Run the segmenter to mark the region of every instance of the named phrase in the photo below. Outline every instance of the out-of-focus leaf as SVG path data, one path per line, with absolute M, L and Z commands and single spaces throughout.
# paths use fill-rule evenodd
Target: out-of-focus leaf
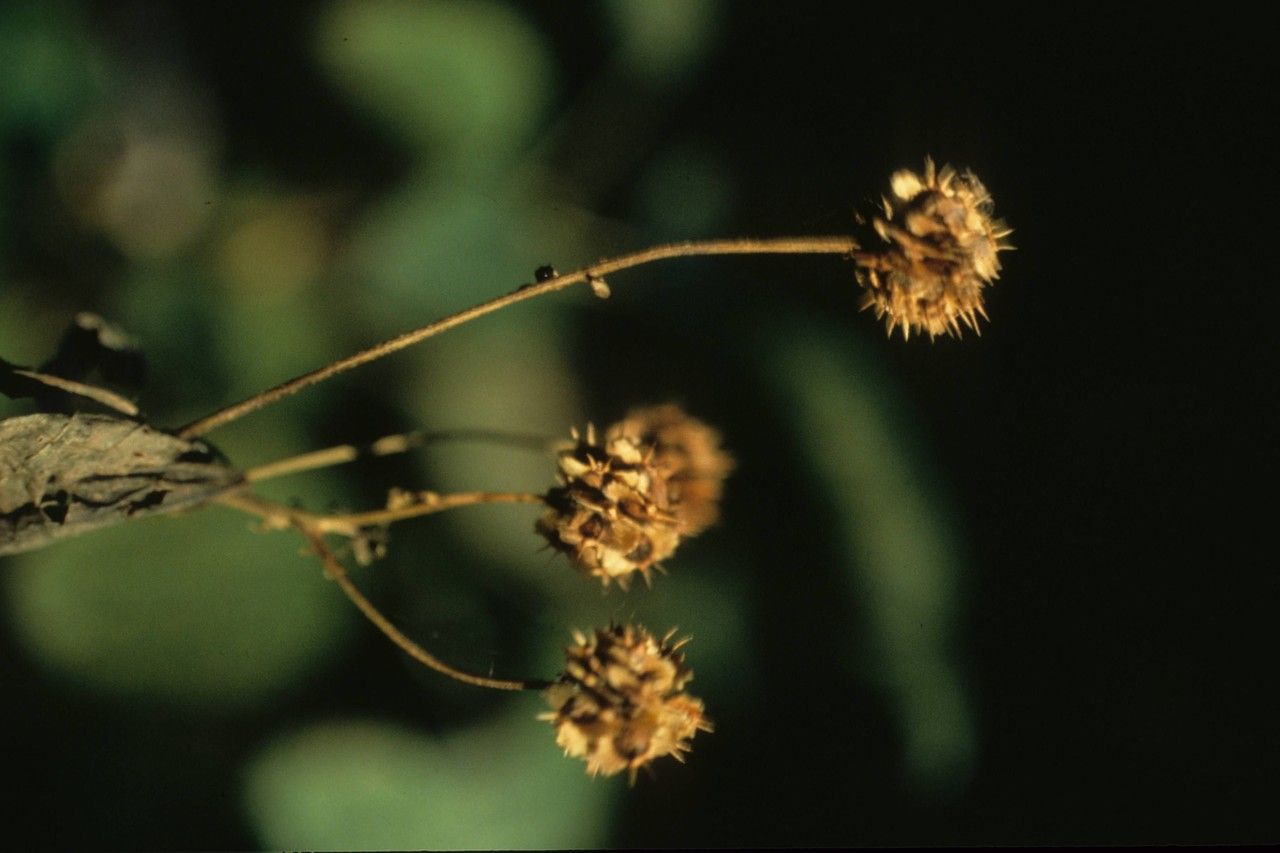
M 217 192 L 218 177 L 213 156 L 212 133 L 201 127 L 202 117 L 197 104 L 175 96 L 170 109 L 177 115 L 151 125 L 132 114 L 89 121 L 63 140 L 54 163 L 55 179 L 65 203 L 81 220 L 104 233 L 127 257 L 141 261 L 175 258 L 202 234 L 212 210 L 210 200 Z M 131 104 L 134 111 L 147 109 L 142 104 Z
M 5 258 L 10 249 L 10 238 L 5 237 L 0 240 L 0 341 L 8 341 L 4 320 L 4 307 L 5 295 L 13 287 L 7 279 L 8 265 Z M 0 157 L 0 198 L 8 199 L 13 197 L 6 161 Z M 6 235 L 10 233 L 10 220 L 12 212 L 12 204 L 0 204 L 0 235 Z
M 474 186 L 443 184 L 419 176 L 377 204 L 356 228 L 346 257 L 358 279 L 393 299 L 399 313 L 411 305 L 433 314 L 460 308 L 486 294 L 496 295 L 521 283 L 520 274 L 532 278 L 532 269 L 522 272 L 512 244 L 521 245 L 522 222 L 528 220 L 515 209 L 511 199 L 502 200 Z
M 290 733 L 269 746 L 249 767 L 245 789 L 246 808 L 262 843 L 266 847 L 329 849 L 532 849 L 588 847 L 604 843 L 609 803 L 626 781 L 587 778 L 581 762 L 565 759 L 555 745 L 552 727 L 534 718 L 543 708 L 535 697 L 518 697 L 507 714 L 487 724 L 440 740 L 397 725 L 360 721 L 334 722 Z
M 605 7 L 621 42 L 620 55 L 625 68 L 635 78 L 655 88 L 667 88 L 677 84 L 691 71 L 705 54 L 715 33 L 721 15 L 720 4 L 711 0 L 692 2 L 685 0 L 610 0 Z
M 412 145 L 438 147 L 455 156 L 454 165 L 476 166 L 490 163 L 518 149 L 539 120 L 550 97 L 552 63 L 540 35 L 513 6 L 488 2 L 409 2 L 402 0 L 367 2 L 340 0 L 328 8 L 318 23 L 317 47 L 324 66 L 350 98 Z
M 649 168 L 640 187 L 640 204 L 646 219 L 655 225 L 658 237 L 664 239 L 686 238 L 690 235 L 711 233 L 726 217 L 731 206 L 735 188 L 723 159 L 711 148 L 687 141 L 665 148 Z
M 310 195 L 283 192 L 274 187 L 251 184 L 230 190 L 219 202 L 228 221 L 217 237 L 216 270 L 233 303 L 252 301 L 275 305 L 282 313 L 297 304 L 309 304 L 307 297 L 323 275 L 328 264 L 332 239 L 331 215 L 337 198 L 318 193 Z
M 40 411 L 49 412 L 57 411 L 68 412 L 82 409 L 88 400 L 129 416 L 137 416 L 140 410 L 130 399 L 98 385 L 80 382 L 95 370 L 108 382 L 137 387 L 141 385 L 146 371 L 145 356 L 132 338 L 118 328 L 92 313 L 82 311 L 74 319 L 64 334 L 55 354 L 36 370 L 12 364 L 0 356 L 0 393 L 14 399 L 28 397 L 34 399 Z
M 336 347 L 328 331 L 326 319 L 337 324 L 333 318 L 327 317 L 323 298 L 301 294 L 274 300 L 263 296 L 235 296 L 210 307 L 209 317 L 215 330 L 213 343 L 224 367 L 231 373 L 230 397 L 241 398 L 349 353 Z M 303 407 L 313 406 L 318 394 L 323 395 L 329 389 L 318 389 L 307 394 L 300 402 Z M 302 409 L 294 406 L 289 410 L 295 414 Z
M 212 344 L 209 325 L 209 304 L 212 291 L 205 271 L 201 267 L 175 263 L 160 262 L 134 266 L 128 277 L 113 287 L 110 315 L 134 335 L 147 355 L 149 380 L 140 400 L 144 409 L 150 411 L 167 411 L 177 423 L 206 413 L 207 402 L 200 402 L 208 393 L 207 385 L 210 375 L 218 373 L 210 363 L 209 354 Z
M 283 533 L 253 534 L 246 519 L 221 508 L 205 508 L 190 516 L 145 520 L 108 529 L 11 559 L 4 574 L 14 631 L 36 661 L 89 689 L 128 698 L 222 709 L 262 702 L 296 684 L 338 654 L 354 616 L 342 595 L 326 580 L 317 562 L 299 555 L 299 538 Z
M 22 364 L 40 364 L 58 345 L 60 332 L 66 327 L 67 307 L 45 299 L 39 288 L 28 287 L 26 282 L 11 283 L 4 279 L 4 270 L 0 267 L 0 355 Z M 0 416 L 9 413 L 26 413 L 32 411 L 31 403 L 25 402 L 12 404 L 0 395 Z M 3 224 L 4 207 L 0 204 L 0 228 Z
M 405 323 L 403 312 L 407 306 L 424 312 L 415 322 L 424 322 L 443 312 L 458 310 L 533 280 L 536 267 L 550 262 L 568 270 L 582 259 L 581 230 L 568 213 L 538 195 L 538 187 L 521 182 L 436 181 L 419 174 L 377 205 L 356 228 L 345 258 L 353 277 L 369 287 L 390 297 L 380 315 L 375 304 L 369 314 L 383 322 Z
M 903 721 L 908 777 L 926 789 L 945 790 L 963 783 L 971 765 L 974 735 L 966 696 L 951 643 L 957 609 L 957 579 L 963 570 L 961 545 L 946 508 L 921 462 L 904 415 L 887 388 L 889 379 L 847 335 L 809 323 L 784 327 L 764 356 L 777 388 L 808 453 L 813 476 L 825 484 L 839 513 L 839 535 L 848 558 L 849 593 L 863 599 L 876 649 L 870 661 L 862 650 L 851 649 L 851 658 L 869 666 L 897 706 Z
M 20 128 L 55 134 L 77 115 L 95 93 L 87 37 L 75 15 L 74 4 L 19 0 L 0 4 L 0 57 L 4 67 L 0 75 L 0 132 Z
M 39 367 L 42 372 L 70 379 L 82 379 L 96 369 L 107 382 L 137 387 L 143 383 L 146 373 L 145 356 L 136 340 L 119 327 L 90 312 L 81 312 L 75 316 L 63 335 L 55 354 Z

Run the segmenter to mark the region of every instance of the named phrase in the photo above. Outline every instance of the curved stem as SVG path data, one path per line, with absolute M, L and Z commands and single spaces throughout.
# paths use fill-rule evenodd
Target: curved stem
M 476 675 L 459 670 L 436 658 L 397 629 L 352 582 L 345 569 L 324 542 L 322 534 L 306 523 L 296 519 L 294 526 L 304 535 L 324 565 L 327 576 L 338 584 L 344 593 L 366 617 L 371 622 L 393 642 L 414 659 L 433 670 L 461 682 L 487 688 L 512 691 L 531 690 L 541 690 L 551 685 L 550 681 L 535 679 L 499 679 Z
M 418 431 L 385 436 L 365 445 L 343 444 L 269 462 L 243 472 L 247 482 L 254 483 L 288 475 L 346 463 L 362 458 L 387 456 L 446 441 L 472 441 L 521 446 L 529 449 L 544 450 L 550 448 L 554 442 L 544 437 L 491 430 L 471 429 L 455 429 L 428 433 Z
M 312 385 L 420 342 L 440 333 L 513 304 L 563 289 L 580 282 L 595 284 L 611 273 L 665 259 L 694 256 L 745 254 L 833 254 L 848 255 L 860 247 L 850 236 L 828 236 L 692 241 L 662 245 L 605 260 L 536 284 L 525 285 L 512 292 L 410 331 L 290 380 L 205 416 L 182 427 L 177 433 L 180 438 L 189 439 L 206 433 Z
M 140 414 L 138 407 L 130 400 L 107 389 L 50 374 L 23 368 L 11 367 L 10 373 L 74 395 L 85 397 L 133 418 Z

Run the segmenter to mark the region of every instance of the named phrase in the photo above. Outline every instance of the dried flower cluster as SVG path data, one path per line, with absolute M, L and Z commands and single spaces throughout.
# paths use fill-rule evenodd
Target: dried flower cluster
M 612 775 L 627 769 L 633 778 L 638 768 L 657 758 L 670 755 L 681 761 L 695 733 L 713 729 L 704 716 L 702 702 L 682 691 L 693 675 L 679 650 L 684 641 L 672 643 L 670 632 L 660 641 L 642 627 L 626 625 L 596 630 L 590 638 L 576 632 L 573 645 L 566 649 L 566 668 L 559 681 L 547 690 L 545 696 L 554 710 L 541 716 L 555 726 L 557 743 L 568 756 L 585 759 L 590 775 Z
M 651 449 L 628 437 L 615 437 L 598 444 L 594 428 L 588 427 L 585 438 L 574 431 L 575 445 L 559 454 L 558 473 L 562 485 L 547 493 L 548 512 L 538 521 L 536 529 L 554 547 L 567 553 L 584 573 L 600 578 L 605 585 L 612 579 L 625 589 L 633 572 L 639 572 L 647 583 L 652 566 L 673 553 L 679 541 L 679 526 L 669 500 L 665 477 L 653 466 Z
M 718 434 L 671 405 L 633 411 L 627 418 L 607 429 L 603 441 L 598 441 L 595 429 L 589 426 L 584 437 L 574 431 L 574 444 L 558 454 L 558 474 L 561 484 L 546 495 L 548 511 L 535 526 L 554 548 L 564 551 L 586 575 L 599 577 L 606 586 L 612 579 L 625 589 L 634 573 L 639 573 L 648 583 L 650 570 L 674 552 L 681 538 L 699 533 L 716 520 L 723 478 L 731 467 L 728 456 L 718 449 Z
M 733 467 L 733 461 L 720 447 L 720 437 L 718 432 L 683 412 L 677 405 L 668 403 L 663 405 L 634 409 L 621 421 L 611 426 L 605 435 L 607 439 L 627 437 L 653 449 L 652 464 L 666 479 L 668 496 L 678 520 L 682 537 L 694 536 L 712 526 L 718 519 L 724 480 Z
M 889 333 L 900 326 L 905 340 L 913 329 L 933 336 L 960 332 L 961 321 L 977 332 L 977 315 L 986 316 L 982 302 L 984 286 L 997 278 L 1000 267 L 997 252 L 1011 248 L 1004 240 L 1012 231 L 992 216 L 993 204 L 990 194 L 971 171 L 959 172 L 947 165 L 937 170 L 930 158 L 925 160 L 923 176 L 904 169 L 891 176 L 892 199 L 883 199 L 884 216 L 873 218 L 873 228 L 886 245 L 877 250 L 855 252 L 859 282 L 867 290 L 862 307 L 873 308 L 878 318 L 885 318 Z

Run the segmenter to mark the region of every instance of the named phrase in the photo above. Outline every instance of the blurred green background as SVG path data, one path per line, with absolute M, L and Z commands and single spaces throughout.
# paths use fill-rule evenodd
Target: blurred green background
M 1017 233 L 980 339 L 891 342 L 859 304 L 850 266 L 834 258 L 691 259 L 615 275 L 610 301 L 571 291 L 479 321 L 221 429 L 210 437 L 238 466 L 407 429 L 485 428 L 559 437 L 573 424 L 611 422 L 633 405 L 675 400 L 721 430 L 737 462 L 720 527 L 684 545 L 652 587 L 602 593 L 537 543 L 531 506 L 482 507 L 395 527 L 388 559 L 354 576 L 408 634 L 459 667 L 508 676 L 555 674 L 571 630 L 623 619 L 694 635 L 687 653 L 717 731 L 697 738 L 687 765 L 661 762 L 631 790 L 622 779 L 590 779 L 556 748 L 538 696 L 481 692 L 421 670 L 363 622 L 288 533 L 256 534 L 244 517 L 220 508 L 138 522 L 0 561 L 7 835 L 53 846 L 145 848 L 387 848 L 1275 840 L 1277 771 L 1271 607 L 1246 536 L 1225 535 L 1198 555 L 1221 511 L 1221 416 L 1242 395 L 1213 367 L 1241 327 L 1201 308 L 1241 259 L 1195 257 L 1242 210 L 1196 211 L 1193 187 L 1242 185 L 1250 137 L 1196 132 L 1238 121 L 1261 85 L 1248 49 L 1205 67 L 1219 34 L 1177 20 L 1149 26 L 937 20 L 837 6 L 622 0 L 598 3 L 293 2 L 237 5 L 59 2 L 0 3 L 0 356 L 37 365 L 77 310 L 96 310 L 139 337 L 152 366 L 140 403 L 155 424 L 172 426 L 392 334 L 514 288 L 546 262 L 564 269 L 664 240 L 710 236 L 847 233 L 895 170 L 933 156 L 976 169 Z M 552 460 L 519 448 L 457 443 L 265 484 L 263 494 L 315 508 L 380 506 L 387 488 L 541 490 L 551 484 Z M 0 417 L 30 411 L 24 402 L 0 401 Z

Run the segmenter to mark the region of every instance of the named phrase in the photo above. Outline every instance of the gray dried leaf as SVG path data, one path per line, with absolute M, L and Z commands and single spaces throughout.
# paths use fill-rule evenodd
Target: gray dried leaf
M 244 482 L 241 473 L 230 467 L 210 445 L 198 440 L 184 440 L 142 423 L 109 415 L 40 413 L 0 420 L 0 555 L 35 549 L 61 538 L 135 518 L 198 505 Z

